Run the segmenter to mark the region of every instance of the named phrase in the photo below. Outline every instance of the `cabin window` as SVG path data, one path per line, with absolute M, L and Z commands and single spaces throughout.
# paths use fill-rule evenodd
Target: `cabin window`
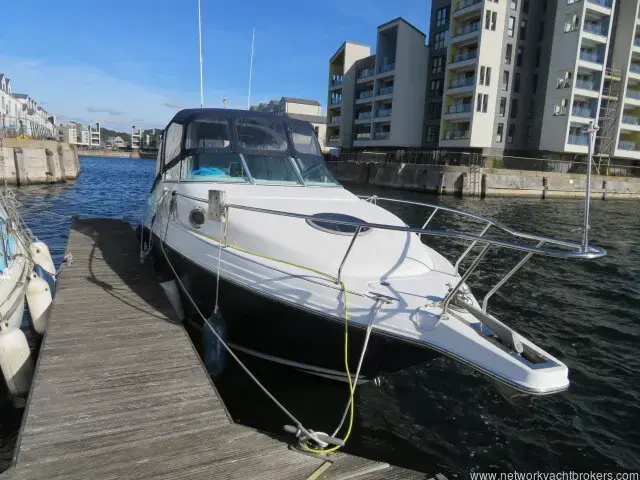
M 294 124 L 291 130 L 291 134 L 295 150 L 299 153 L 304 154 L 321 155 L 320 151 L 313 128 L 307 124 Z
M 301 184 L 299 177 L 296 173 L 289 156 L 276 156 L 245 154 L 244 157 L 248 168 L 256 184 Z
M 249 178 L 238 153 L 224 152 L 199 152 L 186 156 L 182 161 L 181 178 L 184 180 L 196 181 L 239 182 L 248 182 Z
M 238 118 L 235 123 L 236 132 L 239 144 L 242 149 L 268 151 L 274 151 L 287 152 L 287 143 L 284 125 L 278 121 L 265 118 Z
M 192 121 L 188 126 L 185 144 L 185 149 L 198 148 L 227 148 L 231 145 L 227 120 L 205 119 Z
M 180 154 L 183 126 L 174 122 L 168 128 L 165 142 L 164 155 L 164 159 L 165 165 L 169 163 Z M 180 161 L 177 164 L 167 169 L 165 173 L 165 178 L 169 180 L 178 180 L 180 177 Z

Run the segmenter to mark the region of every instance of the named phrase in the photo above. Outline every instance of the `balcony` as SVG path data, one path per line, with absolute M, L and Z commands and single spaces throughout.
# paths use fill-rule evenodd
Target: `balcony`
M 359 79 L 363 79 L 374 75 L 375 73 L 375 69 L 373 68 L 366 68 L 368 69 L 363 69 L 358 71 L 357 74 L 357 78 Z
M 335 135 L 333 136 L 329 136 L 328 139 L 329 142 L 338 142 L 340 141 L 340 137 L 339 135 Z
M 454 9 L 454 13 L 468 8 L 475 5 L 481 4 L 484 0 L 461 0 L 457 2 L 456 3 Z
M 633 45 L 637 47 L 640 47 L 640 38 L 634 38 L 634 43 Z
M 587 108 L 574 106 L 572 109 L 572 115 L 578 117 L 586 118 L 590 119 L 595 118 L 595 115 L 591 109 Z
M 342 85 L 343 83 L 343 76 L 341 75 L 333 75 L 330 81 L 330 87 L 338 87 Z
M 377 94 L 378 96 L 391 95 L 393 92 L 393 86 L 386 86 L 388 87 L 383 87 L 378 90 Z
M 575 88 L 592 91 L 597 91 L 598 87 L 594 81 L 590 80 L 581 80 L 579 79 L 575 81 Z
M 640 126 L 640 117 L 626 115 L 622 117 L 622 123 L 628 125 Z
M 583 31 L 594 35 L 607 37 L 607 33 L 606 29 L 603 25 L 595 23 L 587 22 L 585 21 L 583 28 Z
M 374 93 L 373 89 L 370 90 L 362 91 L 357 95 L 356 99 L 356 103 L 360 103 L 371 102 L 374 95 Z
M 455 89 L 475 85 L 475 77 L 460 77 L 456 78 L 452 78 L 450 85 L 450 89 Z
M 478 54 L 478 50 L 471 50 L 469 51 L 463 52 L 455 54 L 452 57 L 451 64 L 453 64 L 470 60 L 474 60 L 476 59 Z
M 627 90 L 626 97 L 633 100 L 640 101 L 640 91 L 632 90 Z
M 341 105 L 342 101 L 342 99 L 340 98 L 332 98 L 329 103 L 332 106 L 337 106 Z
M 361 112 L 356 115 L 355 120 L 356 123 L 363 123 L 363 121 L 368 121 L 372 118 L 372 114 L 369 110 L 369 112 Z
M 389 140 L 390 138 L 390 132 L 375 132 L 374 134 L 374 138 L 377 140 Z
M 448 107 L 445 113 L 450 115 L 462 113 L 470 113 L 472 110 L 472 106 L 471 102 L 466 104 L 455 104 L 448 106 Z
M 332 116 L 334 117 L 330 117 L 329 120 L 328 124 L 330 125 L 333 124 L 337 124 L 340 122 L 341 116 Z
M 594 5 L 599 5 L 606 8 L 611 8 L 612 6 L 612 0 L 587 0 L 587 3 L 596 4 Z
M 586 146 L 588 145 L 589 137 L 586 135 L 582 135 L 570 134 L 568 138 L 568 143 L 574 145 L 582 145 Z
M 636 142 L 630 141 L 619 141 L 618 144 L 618 149 L 620 150 L 633 151 L 637 150 L 636 146 Z
M 581 51 L 580 54 L 580 59 L 586 61 L 594 63 L 602 64 L 603 60 L 601 56 L 597 54 L 593 53 L 590 53 Z
M 392 114 L 392 109 L 390 108 L 386 108 L 388 109 L 380 109 L 376 111 L 375 117 L 377 118 L 390 117 Z
M 629 72 L 638 75 L 640 75 L 640 64 L 631 63 L 629 67 Z
M 369 132 L 361 132 L 359 133 L 355 133 L 353 134 L 353 138 L 355 141 L 370 140 L 371 138 L 371 133 Z
M 391 72 L 393 72 L 395 69 L 395 63 L 388 63 L 390 64 L 383 65 L 378 68 L 378 73 L 381 74 L 385 74 Z
M 459 36 L 466 35 L 470 33 L 476 32 L 480 30 L 480 22 L 472 22 L 461 26 L 456 29 L 454 38 Z
M 443 140 L 456 140 L 469 139 L 470 137 L 470 130 L 448 130 L 444 132 L 444 136 Z

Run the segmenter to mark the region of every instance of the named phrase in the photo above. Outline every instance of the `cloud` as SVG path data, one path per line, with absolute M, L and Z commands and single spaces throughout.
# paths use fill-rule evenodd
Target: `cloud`
M 93 113 L 105 113 L 109 115 L 122 115 L 125 113 L 121 111 L 107 107 L 95 106 L 87 106 L 86 110 Z
M 180 105 L 175 103 L 167 102 L 166 102 L 162 104 L 165 105 L 163 106 L 173 109 L 179 109 L 184 108 Z

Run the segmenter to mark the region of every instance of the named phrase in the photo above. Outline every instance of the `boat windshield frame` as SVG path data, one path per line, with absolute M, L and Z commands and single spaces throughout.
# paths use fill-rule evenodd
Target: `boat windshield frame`
M 324 160 L 317 137 L 310 123 L 280 115 L 242 110 L 212 109 L 193 109 L 180 111 L 168 125 L 163 136 L 153 189 L 161 179 L 171 182 L 199 182 L 256 184 L 261 185 L 311 187 L 342 187 L 332 174 Z M 264 169 L 276 178 L 260 178 L 260 173 L 248 165 L 247 156 L 262 156 L 273 165 Z M 313 161 L 318 161 L 311 169 L 321 169 L 318 181 L 310 180 L 300 166 Z M 205 129 L 210 127 L 207 137 L 198 138 L 198 132 L 192 129 L 195 123 L 203 124 Z M 306 152 L 297 151 L 293 133 L 308 143 Z M 226 169 L 219 165 L 223 156 L 235 159 Z M 192 161 L 195 169 L 185 174 L 183 164 Z M 208 156 L 209 163 L 202 167 L 200 157 Z M 248 132 L 241 138 L 243 128 Z M 233 163 L 235 172 L 230 172 Z M 167 159 L 170 154 L 173 158 Z

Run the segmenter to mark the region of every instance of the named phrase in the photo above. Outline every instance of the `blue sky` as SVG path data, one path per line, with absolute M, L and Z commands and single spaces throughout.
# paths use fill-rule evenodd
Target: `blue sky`
M 0 71 L 12 79 L 14 92 L 29 94 L 60 119 L 73 119 L 84 122 L 99 120 L 107 126 L 128 130 L 132 123 L 144 127 L 164 127 L 179 108 L 199 106 L 196 0 L 109 0 L 105 2 L 30 0 L 27 14 L 21 1 L 3 2 L 0 35 Z M 202 0 L 205 107 L 222 106 L 221 97 L 227 97 L 229 108 L 246 108 L 251 37 L 251 28 L 257 27 L 251 103 L 288 96 L 312 98 L 326 104 L 328 60 L 345 39 L 374 45 L 377 26 L 400 15 L 427 33 L 430 7 L 430 0 L 317 0 L 310 2 L 295 0 Z

